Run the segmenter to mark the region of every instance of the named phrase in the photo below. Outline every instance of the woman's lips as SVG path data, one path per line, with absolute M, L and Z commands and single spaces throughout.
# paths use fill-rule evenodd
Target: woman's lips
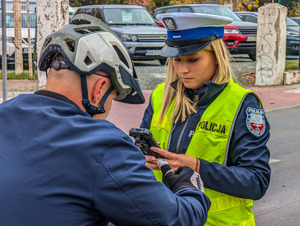
M 181 77 L 181 80 L 184 81 L 189 81 L 193 79 L 191 78 Z

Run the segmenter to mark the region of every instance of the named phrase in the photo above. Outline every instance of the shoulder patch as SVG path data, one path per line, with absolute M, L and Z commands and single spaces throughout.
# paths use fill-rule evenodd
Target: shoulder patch
M 249 131 L 256 136 L 262 136 L 265 132 L 266 127 L 265 122 L 264 110 L 259 108 L 256 108 L 248 107 L 246 111 L 247 118 L 246 119 L 246 125 Z

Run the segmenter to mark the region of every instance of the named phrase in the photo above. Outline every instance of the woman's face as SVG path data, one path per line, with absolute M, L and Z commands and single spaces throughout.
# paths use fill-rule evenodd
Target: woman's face
M 186 88 L 192 89 L 194 92 L 198 91 L 202 87 L 204 83 L 212 79 L 215 74 L 217 67 L 217 61 L 214 52 L 202 50 L 192 54 L 184 56 L 174 57 L 173 60 L 173 66 L 180 79 Z

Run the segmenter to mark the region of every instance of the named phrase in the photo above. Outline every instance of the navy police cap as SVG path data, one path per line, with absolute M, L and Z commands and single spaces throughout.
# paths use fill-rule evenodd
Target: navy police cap
M 188 55 L 199 51 L 205 48 L 210 44 L 212 40 L 222 38 L 224 37 L 224 25 L 231 23 L 232 19 L 227 17 L 207 14 L 195 13 L 166 13 L 162 14 L 158 14 L 157 19 L 164 24 L 167 29 L 167 36 L 166 45 L 162 48 L 161 55 L 167 57 L 172 57 Z

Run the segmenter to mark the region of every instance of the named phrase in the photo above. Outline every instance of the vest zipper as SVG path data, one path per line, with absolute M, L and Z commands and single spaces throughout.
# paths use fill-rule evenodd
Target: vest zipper
M 179 149 L 180 145 L 183 135 L 184 132 L 188 124 L 189 118 L 190 120 L 190 115 L 189 115 L 181 132 L 176 146 L 176 153 L 179 154 Z
M 179 154 L 179 150 L 181 141 L 183 136 L 183 134 L 185 131 L 191 116 L 192 115 L 189 115 L 185 123 L 184 127 L 181 132 L 176 146 L 176 153 Z M 204 99 L 208 92 L 208 87 L 207 89 L 202 97 L 198 102 L 199 103 Z M 172 129 L 171 131 L 173 132 Z
M 189 115 L 186 121 L 183 129 L 180 134 L 176 147 L 176 151 L 177 155 L 179 153 L 179 149 L 180 145 L 183 135 L 184 132 L 187 126 L 188 122 L 190 118 L 190 115 Z M 171 129 L 170 133 L 167 146 L 167 150 L 169 151 L 169 148 L 171 141 L 172 134 L 175 129 L 176 125 L 175 126 L 173 122 L 172 123 Z M 200 100 L 198 100 L 198 104 L 199 103 L 204 99 L 207 94 L 208 91 L 208 87 L 204 94 Z
M 170 132 L 168 141 L 167 148 L 166 150 L 169 151 L 169 149 L 172 137 L 172 134 L 175 129 L 176 125 L 175 126 L 173 120 L 172 122 L 171 131 Z

